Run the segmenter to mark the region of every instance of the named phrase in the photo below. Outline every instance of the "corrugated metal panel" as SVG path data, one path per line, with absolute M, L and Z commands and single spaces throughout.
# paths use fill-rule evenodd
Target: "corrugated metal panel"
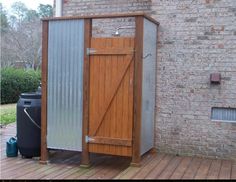
M 47 119 L 48 123 L 47 128 L 47 142 L 48 148 L 71 150 L 82 151 L 82 95 L 83 71 L 84 37 L 84 20 L 67 20 L 65 21 L 49 21 L 48 62 L 48 103 Z
M 144 21 L 144 38 L 143 57 L 144 55 L 143 62 L 143 70 L 142 91 L 142 121 L 141 126 L 142 124 L 141 135 L 141 154 L 145 153 L 146 152 L 151 149 L 154 145 L 154 129 L 155 97 L 155 91 L 156 69 L 156 65 L 157 31 L 157 26 L 148 20 L 146 18 Z
M 219 121 L 232 122 L 236 122 L 236 108 L 212 108 L 211 119 L 214 120 Z

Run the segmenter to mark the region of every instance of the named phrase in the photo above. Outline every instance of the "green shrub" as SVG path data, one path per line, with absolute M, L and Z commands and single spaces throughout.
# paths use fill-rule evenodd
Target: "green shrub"
M 12 68 L 5 68 L 1 69 L 1 104 L 14 103 L 18 102 L 19 96 L 20 94 L 24 92 L 34 92 L 37 88 L 39 85 L 41 78 L 41 74 L 40 70 L 35 71 L 33 70 L 27 70 Z

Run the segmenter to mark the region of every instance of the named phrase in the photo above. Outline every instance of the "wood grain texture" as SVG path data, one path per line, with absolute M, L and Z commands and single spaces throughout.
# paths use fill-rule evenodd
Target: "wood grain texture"
M 145 178 L 146 179 L 157 179 L 160 174 L 165 170 L 170 162 L 174 157 L 169 155 L 166 155 L 161 161 L 157 163 L 157 164 L 148 174 Z
M 41 114 L 41 151 L 40 162 L 42 163 L 46 163 L 48 159 L 47 142 L 47 99 L 47 88 L 48 70 L 48 29 L 49 25 L 48 21 L 43 21 L 42 28 L 42 79 L 41 84 L 42 82 L 42 87 Z
M 182 157 L 181 161 L 177 168 L 176 169 L 170 177 L 170 179 L 181 179 L 185 172 L 188 168 L 191 162 L 192 158 L 190 157 Z
M 57 20 L 64 20 L 81 19 L 94 19 L 111 18 L 117 18 L 134 17 L 140 16 L 144 17 L 150 21 L 156 24 L 157 25 L 161 24 L 156 20 L 153 18 L 142 12 L 138 12 L 136 13 L 130 13 L 114 14 L 98 15 L 82 16 L 67 16 L 69 17 L 64 16 L 60 17 L 46 18 L 42 19 L 43 21 L 52 20 L 50 21 Z
M 222 160 L 222 163 L 219 175 L 219 179 L 230 179 L 231 175 L 231 170 L 232 166 L 231 161 L 224 160 L 223 162 Z
M 88 143 L 101 144 L 116 145 L 125 146 L 132 147 L 132 140 L 122 139 L 118 138 L 114 138 L 100 137 L 92 137 L 90 142 Z
M 161 153 L 154 154 L 150 152 L 142 156 L 141 167 L 130 167 L 129 164 L 131 160 L 130 157 L 121 157 L 106 155 L 91 154 L 91 168 L 80 168 L 79 165 L 81 162 L 81 153 L 68 151 L 49 151 L 50 156 L 48 165 L 40 165 L 37 159 L 22 159 L 20 155 L 17 157 L 11 158 L 7 158 L 5 150 L 1 150 L 1 158 L 0 160 L 1 166 L 0 179 L 26 179 L 30 180 L 35 179 L 73 179 L 73 180 L 94 178 L 109 179 L 144 179 L 150 175 L 154 178 L 167 178 L 173 172 L 169 179 L 181 179 L 185 174 L 191 177 L 190 179 L 207 174 L 206 179 L 216 179 L 220 178 L 225 179 L 229 178 L 236 179 L 236 162 L 234 161 L 203 159 L 195 157 L 185 157 L 183 156 L 177 157 L 173 155 Z M 2 146 L 9 138 L 9 136 L 14 136 L 16 133 L 15 122 L 12 127 L 8 126 L 5 128 L 1 128 L 2 132 L 1 143 Z M 208 160 L 212 161 L 209 168 L 207 173 L 208 164 Z M 180 157 L 181 161 L 178 164 Z M 174 171 L 175 165 L 177 165 L 175 170 Z
M 236 160 L 232 165 L 231 178 L 231 179 L 235 179 L 236 181 Z
M 90 19 L 86 19 L 84 25 L 84 58 L 83 77 L 83 115 L 82 142 L 82 160 L 81 164 L 84 166 L 88 166 L 90 164 L 89 157 L 88 144 L 87 144 L 85 139 L 88 134 L 89 112 L 89 72 L 90 62 L 89 57 L 86 53 L 87 48 L 91 47 L 90 46 L 92 33 L 92 20 Z
M 95 54 L 90 55 L 90 79 L 89 86 L 90 84 L 89 105 L 89 137 L 96 138 L 104 138 L 111 139 L 112 145 L 102 140 L 94 142 L 89 143 L 89 151 L 92 152 L 125 156 L 131 156 L 132 152 L 132 148 L 131 144 L 132 138 L 132 128 L 133 116 L 132 114 L 133 100 L 128 98 L 133 97 L 133 79 L 130 79 L 130 76 L 133 72 L 133 55 L 129 53 L 133 52 L 134 46 L 134 38 L 91 38 L 91 48 L 95 50 L 102 50 L 102 54 Z M 117 54 L 110 53 L 115 50 Z M 125 142 L 117 142 L 120 141 L 125 141 Z
M 136 26 L 135 39 L 135 52 L 134 73 L 134 104 L 133 111 L 134 115 L 133 134 L 133 148 L 132 161 L 132 165 L 138 166 L 140 162 L 141 156 L 140 150 L 141 146 L 140 147 L 141 141 L 141 122 L 142 114 L 141 116 L 142 110 L 142 65 L 143 57 L 143 32 L 144 20 L 142 16 L 137 16 L 135 19 Z
M 195 179 L 206 179 L 208 172 L 212 162 L 213 161 L 209 159 L 205 159 L 204 162 L 203 160 L 195 176 Z
M 156 157 L 151 160 L 148 164 L 144 166 L 142 164 L 142 170 L 140 170 L 137 174 L 132 177 L 134 179 L 144 179 L 155 167 L 156 166 L 160 163 L 165 156 L 165 154 L 159 154 L 155 155 Z
M 200 166 L 202 161 L 204 160 L 200 158 L 194 158 L 191 162 L 188 168 L 185 172 L 185 173 L 182 178 L 183 179 L 193 179 L 195 176 Z
M 142 155 L 141 166 L 139 167 L 135 167 L 131 166 L 125 170 L 120 173 L 120 174 L 115 177 L 115 179 L 137 179 L 135 178 L 138 174 L 142 173 L 142 175 L 146 175 L 150 170 L 145 170 L 146 168 L 150 169 L 149 164 L 154 160 L 156 160 L 157 155 L 149 153 L 146 154 L 145 153 L 143 157 Z M 158 159 L 162 158 L 163 156 L 163 154 L 160 154 L 158 157 Z M 144 177 L 141 178 L 144 179 Z
M 217 179 L 220 171 L 222 161 L 220 160 L 213 160 L 210 167 L 208 172 L 207 179 Z
M 170 177 L 178 166 L 181 161 L 181 157 L 176 156 L 176 157 L 173 158 L 165 169 L 157 178 L 160 179 L 169 179 Z

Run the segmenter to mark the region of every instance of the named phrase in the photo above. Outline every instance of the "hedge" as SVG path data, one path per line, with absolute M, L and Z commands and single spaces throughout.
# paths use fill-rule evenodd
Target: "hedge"
M 14 103 L 18 102 L 19 96 L 20 94 L 26 92 L 34 92 L 38 88 L 41 78 L 41 74 L 40 70 L 35 71 L 33 70 L 28 70 L 12 68 L 2 68 L 1 71 L 1 104 Z

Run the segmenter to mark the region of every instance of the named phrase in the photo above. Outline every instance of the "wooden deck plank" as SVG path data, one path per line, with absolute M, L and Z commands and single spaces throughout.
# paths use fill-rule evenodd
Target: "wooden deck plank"
M 74 167 L 71 166 L 63 165 L 63 167 L 58 170 L 54 171 L 53 173 L 49 173 L 49 174 L 41 178 L 44 179 L 48 179 L 46 180 L 53 179 L 54 179 L 58 176 L 72 169 Z
M 140 170 L 137 174 L 132 177 L 134 179 L 144 179 L 153 168 L 166 156 L 163 154 L 157 154 L 157 156 L 146 165 L 141 169 Z
M 32 159 L 22 159 L 20 155 L 18 157 L 10 158 L 6 158 L 5 147 L 5 143 L 10 137 L 15 135 L 15 125 L 5 128 L 1 139 L 1 143 L 0 178 L 3 179 L 90 179 L 88 178 L 95 179 L 145 179 L 143 178 L 152 179 L 182 179 L 180 178 L 189 179 L 219 179 L 236 179 L 236 162 L 227 160 L 220 160 L 205 159 L 193 157 L 177 157 L 173 155 L 161 154 L 162 153 L 156 155 L 149 153 L 142 157 L 141 167 L 128 167 L 131 159 L 129 158 L 104 155 L 91 154 L 91 167 L 87 169 L 79 168 L 79 166 L 81 159 L 81 154 L 77 152 L 70 152 L 50 151 L 50 163 L 47 165 L 41 165 L 38 160 Z
M 29 163 L 27 162 L 31 163 L 34 161 L 30 159 L 27 159 L 25 160 L 19 157 L 18 158 L 5 158 L 6 160 L 1 160 L 1 170 L 2 172 L 6 170 L 10 170 L 10 169 L 18 167 L 18 166 L 21 167 L 21 165 L 25 165 L 25 163 Z M 8 160 L 6 159 L 10 159 Z
M 89 179 L 100 179 L 104 177 L 105 174 L 106 176 L 107 171 L 108 173 L 110 169 L 114 167 L 117 162 L 119 162 L 119 161 L 118 159 L 114 159 L 107 164 L 107 165 L 102 167 L 101 170 L 99 170 L 88 178 Z
M 232 163 L 231 161 L 223 160 L 222 163 L 219 175 L 219 179 L 230 179 L 231 175 L 231 171 Z
M 179 165 L 170 177 L 170 179 L 181 179 L 188 167 L 192 160 L 192 157 L 181 157 L 182 159 Z
M 14 172 L 19 169 L 25 166 L 27 166 L 31 164 L 34 164 L 34 161 L 32 160 L 25 160 L 27 161 L 23 160 L 19 160 L 21 161 L 13 161 L 9 162 L 9 166 L 7 163 L 4 167 L 5 168 L 1 168 L 1 172 L 4 174 L 5 173 L 11 173 L 12 171 Z
M 55 173 L 54 172 L 59 170 L 60 171 L 63 167 L 64 169 L 64 166 L 52 165 L 52 167 L 46 170 L 40 171 L 39 170 L 36 176 L 37 176 L 37 179 L 43 179 L 43 178 L 51 173 Z M 51 165 L 50 163 L 49 165 Z
M 54 170 L 55 166 L 47 165 L 40 165 L 38 168 L 28 173 L 18 176 L 17 179 L 40 179 L 41 175 L 42 176 L 45 171 L 49 171 L 52 172 L 60 169 L 57 168 L 55 169 Z
M 173 158 L 165 169 L 158 177 L 158 179 L 169 179 L 170 177 L 178 166 L 181 161 L 181 157 L 179 157 L 177 156 Z
M 145 156 L 144 156 L 142 161 L 141 162 L 141 167 L 135 167 L 131 166 L 125 170 L 115 177 L 115 179 L 130 179 L 136 174 L 146 165 L 152 160 L 154 159 L 156 155 L 154 154 L 149 154 Z
M 67 176 L 66 175 L 64 179 L 67 180 L 78 179 L 78 177 L 86 173 L 90 170 L 91 170 L 91 166 L 90 168 L 82 168 L 79 170 Z
M 24 176 L 27 179 L 38 179 L 42 178 L 47 175 L 49 175 L 49 174 L 54 172 L 55 171 L 59 171 L 63 168 L 65 167 L 65 163 L 67 167 L 68 165 L 69 167 L 77 157 L 77 155 L 76 155 L 74 156 L 73 156 L 67 159 L 63 158 L 61 162 L 61 164 L 57 165 L 59 164 L 53 164 L 49 163 L 48 165 L 42 165 L 42 168 L 40 168 Z M 76 168 L 75 167 L 77 166 L 70 166 Z
M 108 167 L 104 168 L 92 176 L 88 178 L 91 179 L 103 179 L 107 178 L 110 179 L 114 177 L 116 173 L 114 172 L 118 169 L 119 169 L 120 166 L 122 170 L 123 167 L 124 165 L 124 159 L 120 158 L 118 158 L 112 162 Z M 128 167 L 127 165 L 126 163 L 126 167 Z M 122 165 L 123 163 L 123 166 Z
M 190 165 L 186 171 L 182 179 L 193 179 L 195 176 L 197 172 L 197 170 L 198 170 L 203 159 L 199 158 L 194 158 L 190 164 Z
M 165 169 L 169 163 L 174 157 L 173 155 L 166 155 L 150 172 L 145 178 L 146 179 L 154 179 L 158 178 L 158 177 Z
M 207 177 L 207 179 L 218 179 L 219 174 L 221 166 L 222 161 L 220 160 L 213 160 L 210 167 Z
M 112 161 L 110 160 L 105 160 L 105 161 L 101 163 L 94 168 L 93 168 L 87 172 L 79 176 L 77 179 L 87 179 L 94 175 L 103 169 L 107 166 L 111 165 Z
M 28 174 L 35 171 L 36 170 L 41 167 L 41 165 L 37 163 L 33 163 L 31 164 L 30 164 L 21 168 L 20 168 L 16 171 L 11 173 L 7 173 L 8 177 L 8 179 L 19 179 L 19 178 Z
M 236 160 L 232 165 L 231 178 L 232 179 L 236 179 Z
M 75 157 L 71 157 L 67 159 L 65 159 L 59 164 L 55 163 L 49 164 L 55 167 L 53 168 L 57 168 L 57 170 L 51 169 L 50 170 L 52 171 L 46 171 L 44 172 L 40 175 L 39 176 L 40 179 L 50 179 L 48 178 L 55 179 L 63 179 L 62 177 L 69 175 L 69 174 L 78 170 L 79 170 L 79 163 L 80 159 L 78 159 L 78 155 L 73 156 Z M 62 172 L 58 174 L 57 172 L 57 171 L 61 171 Z M 51 175 L 53 173 L 57 173 L 57 174 Z M 66 168 L 68 169 L 65 169 Z
M 104 162 L 103 158 L 99 157 L 94 164 L 94 159 L 92 165 L 90 168 L 81 168 L 81 170 L 75 172 L 65 177 L 64 179 L 76 179 L 83 175 L 84 175 L 90 171 L 95 168 L 99 165 Z
M 213 161 L 209 159 L 205 159 L 204 162 L 203 160 L 198 170 L 196 176 L 195 174 L 195 179 L 206 179 L 208 172 L 212 162 Z
M 77 173 L 78 173 L 83 170 L 78 166 L 76 167 L 74 167 L 67 171 L 55 177 L 54 179 L 65 179 L 66 176 L 67 178 L 67 176 L 72 174 L 76 172 Z
M 119 166 L 116 166 L 118 167 L 109 171 L 111 172 L 109 172 L 105 175 L 103 179 L 112 179 L 116 176 L 122 171 L 124 170 L 129 166 L 130 162 L 131 161 L 124 163 Z

